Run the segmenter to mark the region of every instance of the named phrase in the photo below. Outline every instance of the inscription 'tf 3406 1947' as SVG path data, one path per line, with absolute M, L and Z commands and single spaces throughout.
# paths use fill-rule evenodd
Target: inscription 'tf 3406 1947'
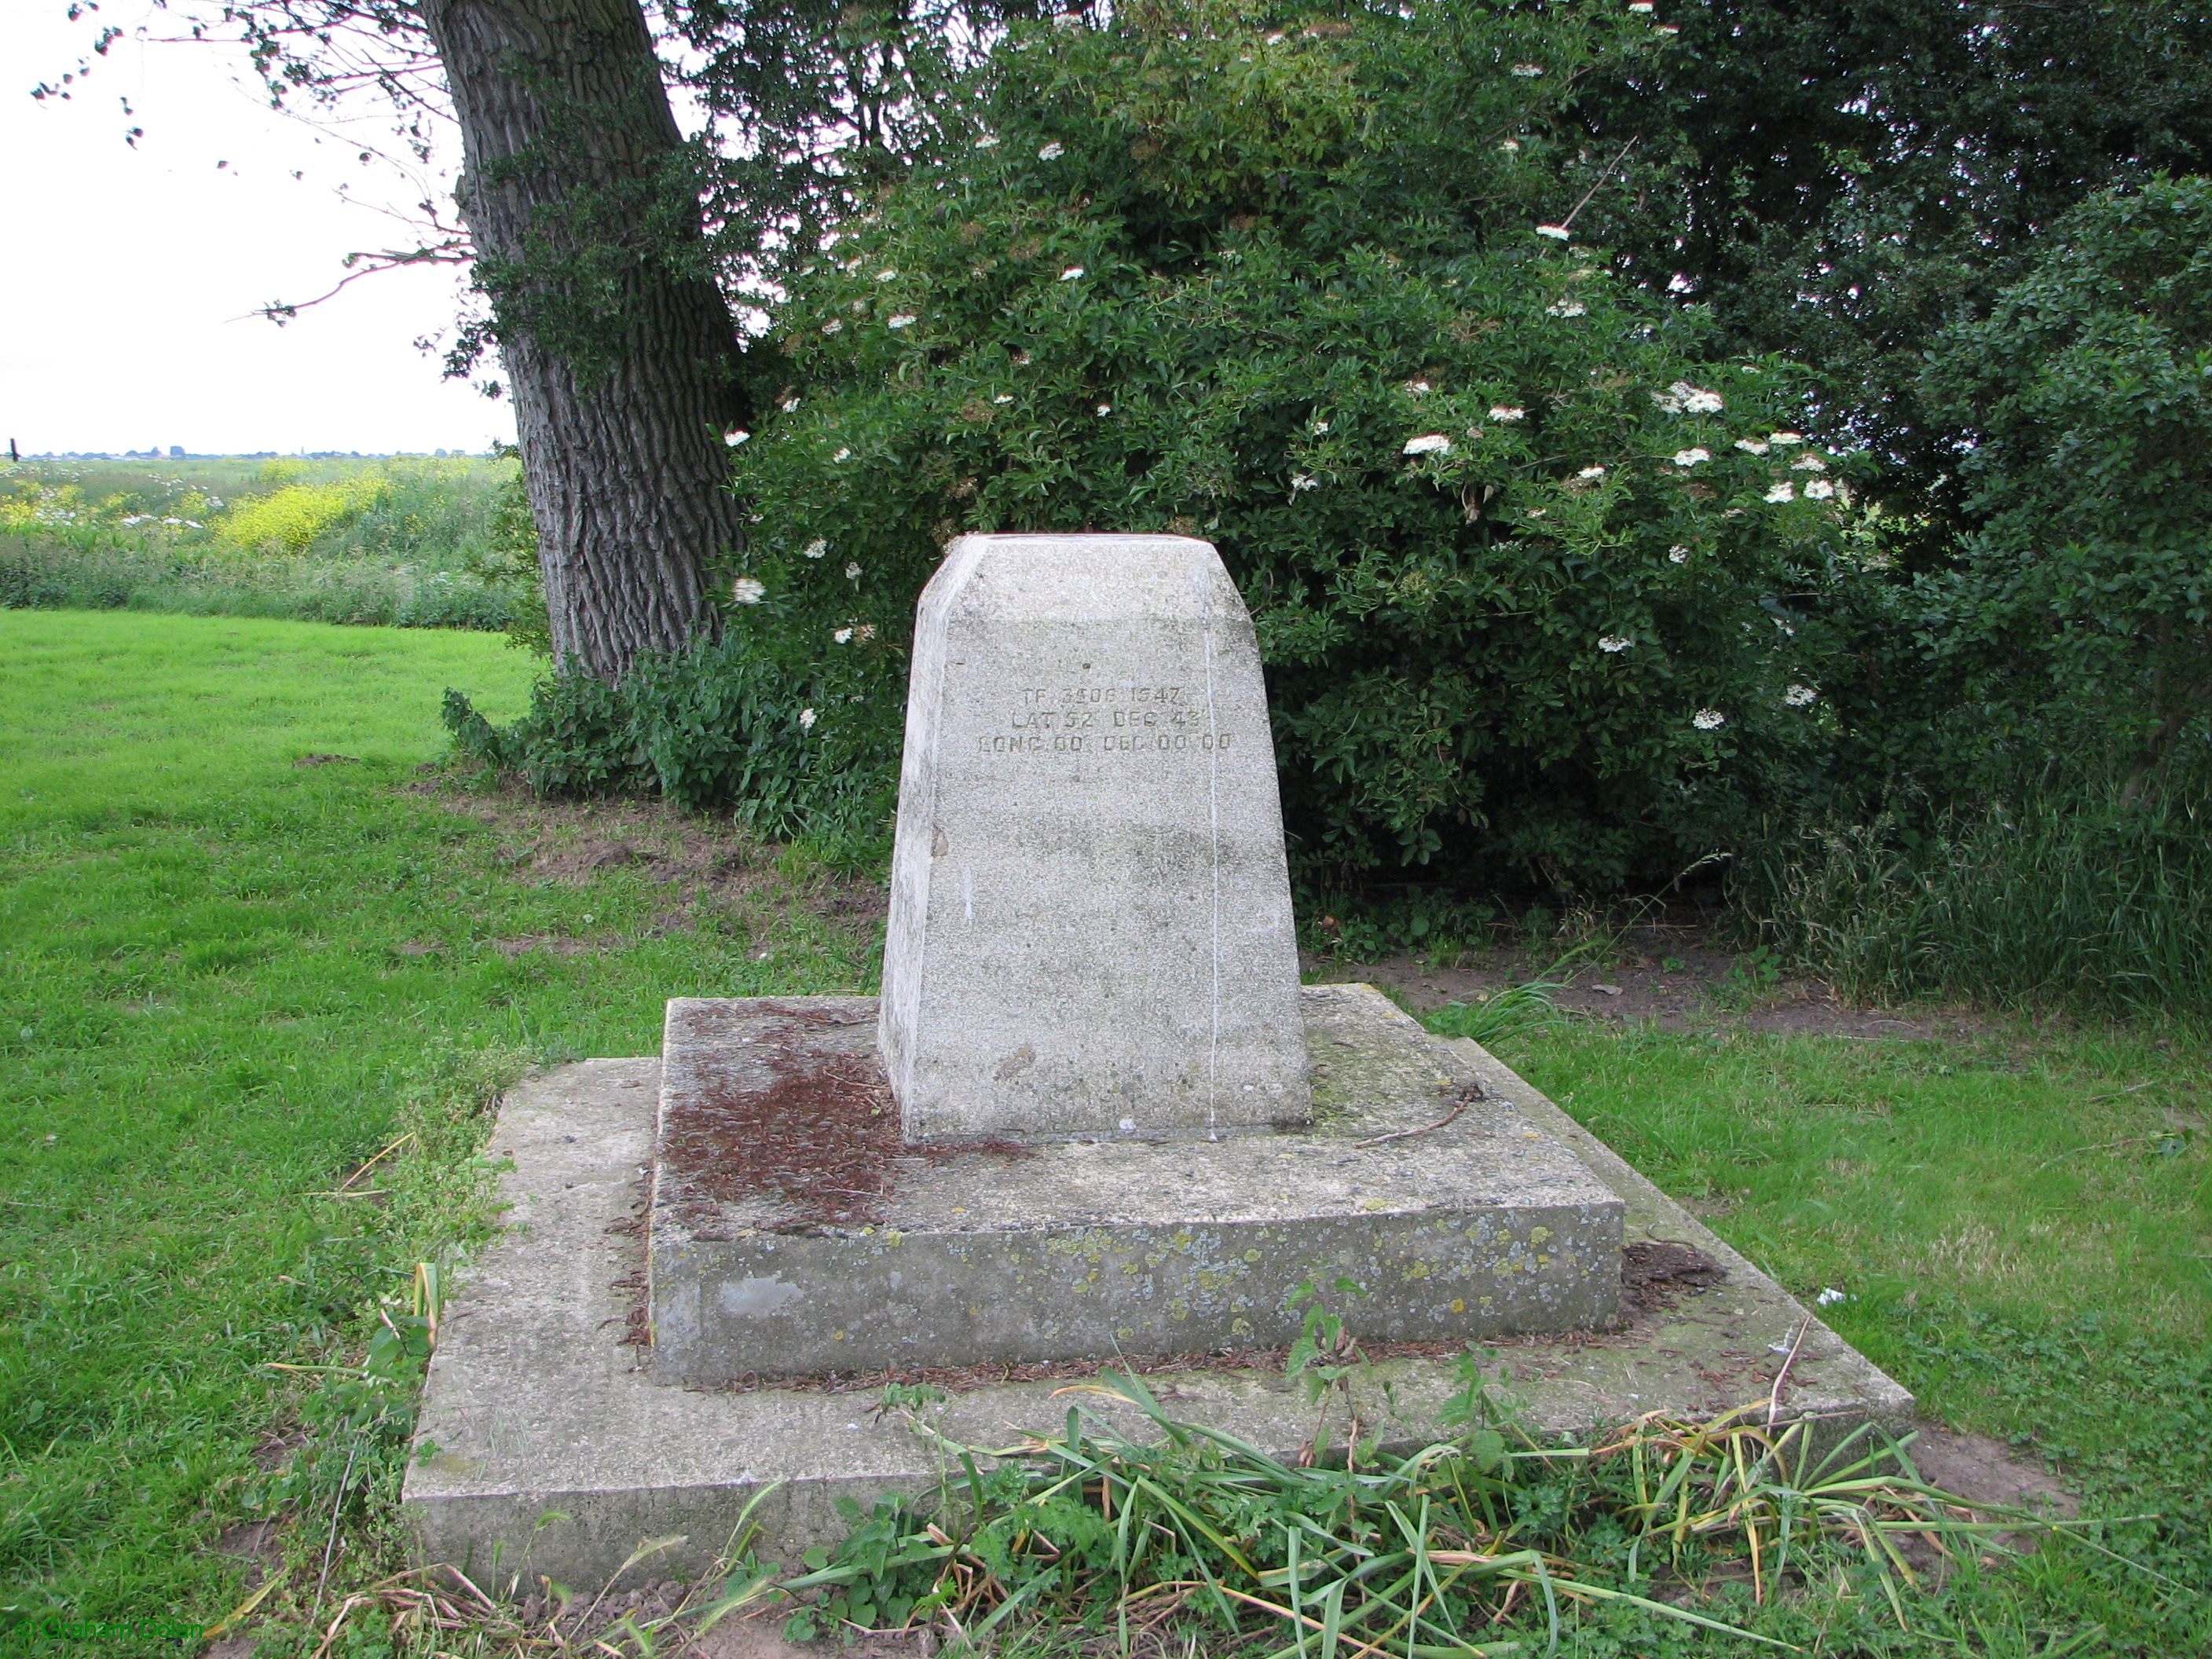
M 1211 544 L 1188 538 L 1142 536 L 988 536 L 957 540 L 920 600 L 913 657 L 878 1039 L 908 1139 L 1223 1135 L 1306 1122 L 1310 1112 L 1279 802 L 1257 647 L 1246 610 Z

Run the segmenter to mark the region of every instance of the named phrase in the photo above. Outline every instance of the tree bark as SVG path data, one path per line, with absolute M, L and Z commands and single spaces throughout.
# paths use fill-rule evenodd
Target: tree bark
M 706 586 L 708 562 L 743 549 L 746 519 L 728 489 L 725 428 L 747 419 L 732 318 L 708 265 L 696 191 L 638 0 L 422 0 L 420 11 L 437 47 L 465 142 L 459 205 L 474 244 L 514 403 L 557 665 L 607 680 L 623 677 L 641 651 L 673 649 L 718 626 Z

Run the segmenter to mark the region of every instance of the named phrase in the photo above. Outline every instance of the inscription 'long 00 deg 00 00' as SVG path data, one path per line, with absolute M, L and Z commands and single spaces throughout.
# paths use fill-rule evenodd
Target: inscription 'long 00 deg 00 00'
M 1184 685 L 1115 684 L 1024 689 L 1021 706 L 1010 713 L 1006 732 L 979 736 L 979 751 L 984 754 L 1205 754 L 1229 750 L 1233 734 L 1212 732 Z

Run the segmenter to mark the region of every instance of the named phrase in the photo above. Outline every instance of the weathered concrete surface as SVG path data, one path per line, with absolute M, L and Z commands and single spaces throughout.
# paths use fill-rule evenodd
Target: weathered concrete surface
M 633 1231 L 653 1133 L 659 1065 L 653 1060 L 599 1060 L 560 1067 L 520 1085 L 506 1098 L 491 1148 L 514 1160 L 501 1188 L 511 1209 L 508 1231 L 459 1281 L 430 1371 L 404 1502 L 425 1559 L 456 1562 L 501 1586 L 540 1574 L 593 1589 L 644 1540 L 678 1534 L 685 1540 L 661 1559 L 688 1571 L 708 1565 L 749 1500 L 781 1481 L 757 1510 L 767 1555 L 791 1563 L 805 1546 L 841 1534 L 835 1499 L 939 1486 L 939 1454 L 903 1423 L 872 1415 L 872 1386 L 842 1395 L 778 1390 L 726 1394 L 660 1387 L 646 1377 L 641 1350 L 623 1345 L 641 1252 Z M 1808 1333 L 1781 1394 L 1784 1414 L 1822 1418 L 1834 1428 L 1874 1418 L 1900 1432 L 1910 1425 L 1911 1398 L 1707 1231 L 1565 1119 L 1540 1095 L 1477 1051 L 1503 1094 L 1538 1123 L 1574 1146 L 1626 1201 L 1630 1238 L 1688 1242 L 1728 1266 L 1729 1279 L 1612 1336 L 1494 1343 L 1485 1352 L 1509 1366 L 1536 1429 L 1587 1435 L 1649 1411 L 1705 1413 L 1769 1395 L 1785 1348 L 1802 1324 Z M 1153 1379 L 1169 1412 L 1226 1429 L 1279 1455 L 1294 1452 L 1312 1430 L 1304 1395 L 1270 1372 L 1197 1372 Z M 975 1445 L 1008 1445 L 1021 1431 L 1054 1431 L 1070 1403 L 1050 1382 L 990 1386 L 957 1395 L 933 1413 L 942 1432 Z M 1386 1360 L 1364 1412 L 1401 1444 L 1429 1434 L 1455 1382 L 1450 1360 Z
M 917 1155 L 890 1145 L 874 1160 L 825 1140 L 819 1172 L 787 1165 L 750 1193 L 731 1189 L 759 1133 L 805 1132 L 785 1101 L 821 1115 L 869 1113 L 867 1097 L 811 1085 L 803 1067 L 842 1080 L 868 1061 L 869 999 L 678 1000 L 670 1005 L 664 1053 L 662 1135 L 650 1224 L 653 1376 L 702 1383 L 854 1370 L 955 1366 L 1286 1346 L 1300 1328 L 1292 1291 L 1347 1277 L 1362 1290 L 1347 1310 L 1370 1341 L 1415 1342 L 1605 1328 L 1618 1321 L 1621 1201 L 1550 1137 L 1500 1101 L 1463 1100 L 1471 1065 L 1369 986 L 1332 986 L 1303 991 L 1304 1042 L 1316 1058 L 1315 1124 L 1297 1133 L 1211 1141 L 1080 1140 Z M 809 1188 L 817 1180 L 871 1203 L 824 1207 Z M 665 1155 L 672 1136 L 684 1142 L 687 1160 Z
M 1138 1134 L 1208 1138 L 1304 1121 L 1309 1108 L 1296 999 L 1297 967 L 1271 734 L 1256 645 L 1243 604 L 1210 544 L 1176 536 L 966 536 L 953 543 L 918 605 L 883 979 L 880 1047 L 909 1139 Z

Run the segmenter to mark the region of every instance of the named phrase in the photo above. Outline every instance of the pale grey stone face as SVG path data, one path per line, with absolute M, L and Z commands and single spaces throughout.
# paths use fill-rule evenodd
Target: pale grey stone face
M 1220 1135 L 1303 1123 L 1310 1117 L 1295 945 L 1270 727 L 1249 617 L 1212 547 L 1193 538 L 1142 536 L 975 536 L 957 540 L 921 599 L 914 646 L 878 1042 L 909 1139 Z

